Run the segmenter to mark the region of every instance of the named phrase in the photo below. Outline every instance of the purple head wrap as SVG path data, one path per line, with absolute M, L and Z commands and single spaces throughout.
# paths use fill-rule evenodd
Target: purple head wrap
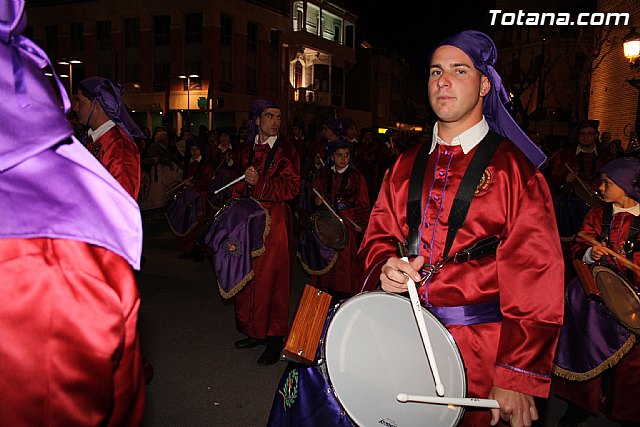
M 65 111 L 71 107 L 64 87 L 56 75 L 55 78 L 60 93 L 64 94 L 62 100 L 57 99 L 51 86 L 44 75 L 43 67 L 52 66 L 45 53 L 33 42 L 20 34 L 26 26 L 25 1 L 3 0 L 0 9 L 0 94 L 3 100 L 0 104 L 0 172 L 48 148 L 71 135 L 73 130 L 61 111 L 60 106 L 61 100 Z
M 144 134 L 129 114 L 122 98 L 125 89 L 120 84 L 103 77 L 95 76 L 83 80 L 80 84 L 80 89 L 90 100 L 99 102 L 108 117 L 117 125 L 133 140 L 136 138 L 145 138 Z
M 491 130 L 509 139 L 538 167 L 546 160 L 546 155 L 526 134 L 515 121 L 506 107 L 510 103 L 508 95 L 499 75 L 494 67 L 497 59 L 497 49 L 492 39 L 487 35 L 481 32 L 473 30 L 466 30 L 450 37 L 438 44 L 429 55 L 429 63 L 435 50 L 439 47 L 449 45 L 460 49 L 471 59 L 476 69 L 488 77 L 491 84 L 490 91 L 485 95 L 483 103 L 483 113 Z
M 325 122 L 325 126 L 331 130 L 334 134 L 340 138 L 344 138 L 346 135 L 346 129 L 345 124 L 342 120 L 334 118 L 330 118 Z
M 270 108 L 275 108 L 280 109 L 280 107 L 275 101 L 266 99 L 257 99 L 252 103 L 250 112 L 251 116 L 251 121 L 250 123 L 248 136 L 246 142 L 249 144 L 253 144 L 256 136 L 259 132 L 258 126 L 255 121 L 260 117 L 263 111 Z
M 70 107 L 69 99 L 55 72 L 53 78 L 58 86 L 61 100 L 52 88 L 43 68 L 51 65 L 47 55 L 34 43 L 19 33 L 25 28 L 24 0 L 1 0 L 0 13 L 0 91 L 3 101 L 0 105 L 0 208 L 0 238 L 54 238 L 76 240 L 103 247 L 120 255 L 134 268 L 138 268 L 142 249 L 142 227 L 138 205 L 99 162 L 72 136 L 72 129 L 64 114 Z
M 611 161 L 603 166 L 601 172 L 609 177 L 613 182 L 624 190 L 627 196 L 640 203 L 640 160 L 633 157 L 623 157 Z

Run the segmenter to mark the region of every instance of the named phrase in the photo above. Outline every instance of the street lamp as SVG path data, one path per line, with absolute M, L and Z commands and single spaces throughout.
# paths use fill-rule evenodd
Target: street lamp
M 199 78 L 200 76 L 196 74 L 190 74 L 188 75 L 180 75 L 179 78 L 182 79 L 186 79 L 187 81 L 187 129 L 190 129 L 191 125 L 190 118 L 190 84 L 191 78 Z
M 64 60 L 58 62 L 59 65 L 68 65 L 69 67 L 69 75 L 68 73 L 69 81 L 69 97 L 73 96 L 73 76 L 72 72 L 74 63 L 75 64 L 80 64 L 83 62 L 77 59 L 73 59 L 68 61 Z M 66 75 L 62 74 L 61 73 L 60 77 L 67 77 Z
M 624 56 L 629 60 L 631 69 L 636 71 L 640 69 L 640 35 L 636 32 L 636 28 L 634 26 L 624 38 L 623 43 Z

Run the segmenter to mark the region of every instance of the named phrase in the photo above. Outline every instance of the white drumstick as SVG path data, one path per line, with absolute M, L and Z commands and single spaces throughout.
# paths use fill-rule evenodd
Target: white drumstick
M 436 363 L 435 358 L 422 312 L 421 306 L 414 280 L 408 277 L 407 285 L 411 302 L 418 327 L 428 359 L 429 364 L 434 378 L 436 393 L 440 396 L 444 396 L 444 387 L 441 381 Z M 401 257 L 403 261 L 409 262 L 408 257 Z
M 222 187 L 214 191 L 214 194 L 217 194 L 230 186 L 231 186 L 241 181 L 246 177 L 244 173 L 243 175 L 228 183 Z
M 326 201 L 322 196 L 316 189 L 312 187 L 313 190 L 316 195 L 320 198 L 322 202 L 330 211 L 334 216 L 341 220 L 341 218 L 332 208 Z
M 402 403 L 413 402 L 448 405 L 463 406 L 484 408 L 499 409 L 499 405 L 497 401 L 492 399 L 466 398 L 456 398 L 433 396 L 427 396 L 409 395 L 405 393 L 399 393 L 397 396 L 397 400 Z

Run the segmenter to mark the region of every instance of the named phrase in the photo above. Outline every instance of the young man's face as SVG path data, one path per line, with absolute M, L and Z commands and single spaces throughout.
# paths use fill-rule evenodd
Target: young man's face
M 434 52 L 430 66 L 430 75 L 428 83 L 428 91 L 430 104 L 441 122 L 452 123 L 469 121 L 472 126 L 482 118 L 482 97 L 489 91 L 490 85 L 488 78 L 478 71 L 469 57 L 461 49 L 446 45 L 440 47 Z
M 337 169 L 341 169 L 347 167 L 349 163 L 350 157 L 350 150 L 347 148 L 340 148 L 335 150 L 332 156 L 334 162 Z
M 280 108 L 267 108 L 261 113 L 260 117 L 256 119 L 256 123 L 259 129 L 260 137 L 264 140 L 270 137 L 278 135 L 281 124 L 282 116 Z
M 590 147 L 596 144 L 598 137 L 598 132 L 594 129 L 590 127 L 586 127 L 578 130 L 578 141 L 581 147 Z

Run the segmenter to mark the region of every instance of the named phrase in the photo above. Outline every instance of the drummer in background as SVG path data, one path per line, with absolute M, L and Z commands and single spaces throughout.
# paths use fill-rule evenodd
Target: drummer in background
M 640 389 L 640 347 L 636 344 L 612 367 L 593 378 L 586 381 L 571 381 L 561 378 L 554 378 L 554 390 L 556 395 L 569 403 L 568 409 L 557 426 L 563 427 L 578 426 L 581 422 L 586 422 L 590 415 L 597 416 L 601 410 L 611 420 L 618 421 L 625 427 L 640 426 L 640 409 L 637 394 Z M 638 232 L 640 213 L 640 160 L 628 156 L 608 162 L 602 169 L 602 182 L 600 189 L 607 204 L 590 210 L 585 218 L 581 232 L 595 240 L 608 239 L 607 247 L 635 263 L 640 265 L 640 255 L 638 241 Z M 640 281 L 638 275 L 618 260 L 608 255 L 600 245 L 592 246 L 578 235 L 571 248 L 573 257 L 589 264 L 596 262 L 613 265 L 614 269 L 626 276 L 637 291 Z M 582 325 L 587 331 L 583 336 L 596 336 L 588 331 L 599 326 L 598 320 L 593 316 L 587 316 L 591 323 Z M 570 323 L 573 305 L 567 304 L 565 323 Z M 594 312 L 598 310 L 594 305 L 599 303 L 592 300 L 585 308 Z M 580 337 L 566 337 L 568 343 L 572 343 Z M 572 281 L 571 286 L 582 287 L 577 281 Z M 575 290 L 568 288 L 568 296 L 573 295 Z M 563 329 L 560 349 L 565 338 Z M 615 321 L 605 313 L 604 317 Z M 601 351 L 605 353 L 608 349 L 602 347 Z
M 359 251 L 368 275 L 379 277 L 384 290 L 397 293 L 407 292 L 407 275 L 419 282 L 425 264 L 435 264 L 442 260 L 453 202 L 472 157 L 482 146 L 498 138 L 499 145 L 479 183 L 472 183 L 467 190 L 474 194 L 465 221 L 455 236 L 449 254 L 453 255 L 471 247 L 482 238 L 497 236 L 501 241 L 495 253 L 465 262 L 449 262 L 418 288 L 422 304 L 446 326 L 455 340 L 467 368 L 468 397 L 497 399 L 501 409 L 465 410 L 462 426 L 498 425 L 500 418 L 514 426 L 529 426 L 539 417 L 534 397 L 546 398 L 549 394 L 554 353 L 563 317 L 563 266 L 557 230 L 554 221 L 551 197 L 543 175 L 535 168 L 546 158 L 513 120 L 504 104 L 509 98 L 494 67 L 497 56 L 495 44 L 486 34 L 476 31 L 464 31 L 445 40 L 430 54 L 429 101 L 439 121 L 435 124 L 427 162 L 421 194 L 422 204 L 418 212 L 418 255 L 407 263 L 397 256 L 396 242 L 404 242 L 410 234 L 406 216 L 409 183 L 414 163 L 424 144 L 404 151 L 386 174 Z
M 248 196 L 255 198 L 268 213 L 270 220 L 270 230 L 264 242 L 265 252 L 253 260 L 254 277 L 234 298 L 237 329 L 248 337 L 235 342 L 235 348 L 247 349 L 266 344 L 266 348 L 256 362 L 260 365 L 271 365 L 277 362 L 284 345 L 284 338 L 288 333 L 291 268 L 292 216 L 289 203 L 298 195 L 300 188 L 300 160 L 293 144 L 279 136 L 282 119 L 281 109 L 273 100 L 259 99 L 252 103 L 250 128 L 246 146 L 241 152 L 239 161 L 246 180 L 234 186 L 233 198 Z
M 570 144 L 562 148 L 553 160 L 548 181 L 554 200 L 555 213 L 562 244 L 565 266 L 566 284 L 573 276 L 573 270 L 571 263 L 570 246 L 581 226 L 585 216 L 591 207 L 589 201 L 585 199 L 582 183 L 593 193 L 597 191 L 600 184 L 600 172 L 602 167 L 609 159 L 606 154 L 597 150 L 599 120 L 582 120 L 576 128 L 577 138 L 577 145 Z
M 335 263 L 329 271 L 322 275 L 312 275 L 311 284 L 320 289 L 324 289 L 338 299 L 348 298 L 360 292 L 363 272 L 360 264 L 356 262 L 356 253 L 368 220 L 370 205 L 366 184 L 363 175 L 350 164 L 350 157 L 353 146 L 345 140 L 338 140 L 332 145 L 331 162 L 315 176 L 313 186 L 321 194 L 324 199 L 343 220 L 349 234 L 349 241 L 346 247 L 338 251 Z M 312 193 L 316 206 L 322 209 L 326 209 L 321 199 Z

